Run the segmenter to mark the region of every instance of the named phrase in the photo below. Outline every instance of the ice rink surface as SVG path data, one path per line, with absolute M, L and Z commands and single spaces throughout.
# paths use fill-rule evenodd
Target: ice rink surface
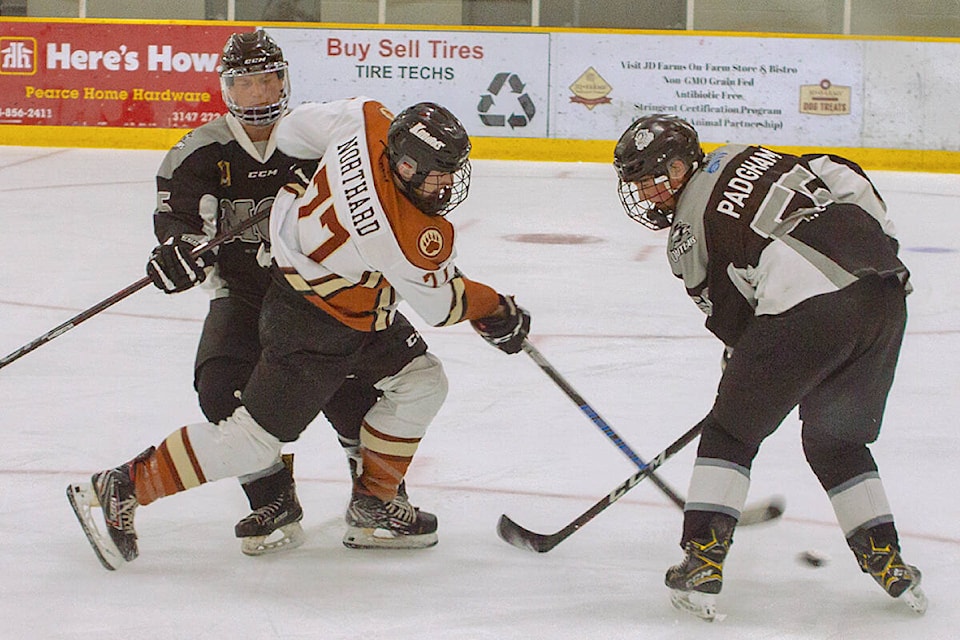
M 354 639 L 359 638 L 497 639 L 943 639 L 955 637 L 960 624 L 956 577 L 960 568 L 960 287 L 960 176 L 874 172 L 873 179 L 887 200 L 915 286 L 901 362 L 879 442 L 873 447 L 899 527 L 906 560 L 921 567 L 931 609 L 919 618 L 861 574 L 837 527 L 829 502 L 803 460 L 795 413 L 764 445 L 754 466 L 749 502 L 780 494 L 786 498 L 786 515 L 777 523 L 739 529 L 727 563 L 720 606 L 728 619 L 712 625 L 682 615 L 670 606 L 662 574 L 679 559 L 680 511 L 647 481 L 547 554 L 510 548 L 494 532 L 501 512 L 536 532 L 555 532 L 633 474 L 635 468 L 526 355 L 506 356 L 483 343 L 467 325 L 434 330 L 409 313 L 447 369 L 451 394 L 424 440 L 407 477 L 412 501 L 439 517 L 439 545 L 426 551 L 348 551 L 340 542 L 349 490 L 346 465 L 332 431 L 321 417 L 292 447 L 308 542 L 289 553 L 255 559 L 241 555 L 232 525 L 248 511 L 238 483 L 224 479 L 138 510 L 141 558 L 113 573 L 100 568 L 64 497 L 65 487 L 97 470 L 122 463 L 182 425 L 202 420 L 192 386 L 192 362 L 208 299 L 202 290 L 167 297 L 150 286 L 0 370 L 0 532 L 0 627 L 8 638 Z M 613 170 L 605 165 L 476 161 L 470 199 L 450 216 L 458 230 L 459 264 L 468 275 L 514 295 L 533 313 L 532 342 L 641 456 L 653 457 L 707 413 L 719 376 L 721 344 L 703 329 L 703 317 L 671 275 L 664 254 L 665 237 L 629 221 L 619 207 Z M 6 355 L 141 277 L 153 240 L 154 179 L 161 152 L 0 147 L 0 355 Z M 660 477 L 685 494 L 695 443 L 662 466 Z M 817 569 L 799 565 L 795 556 L 806 549 L 826 554 L 831 561 Z

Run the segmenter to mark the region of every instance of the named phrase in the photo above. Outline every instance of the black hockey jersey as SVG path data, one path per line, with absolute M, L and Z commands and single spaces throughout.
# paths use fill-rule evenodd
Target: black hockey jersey
M 757 146 L 726 145 L 709 154 L 679 195 L 667 248 L 672 270 L 684 283 L 688 293 L 707 315 L 706 327 L 729 346 L 734 346 L 751 318 L 756 315 L 777 315 L 814 296 L 839 290 L 867 274 L 897 277 L 906 282 L 909 273 L 897 257 L 895 235 L 883 200 L 858 165 L 848 160 L 830 155 L 791 156 Z
M 225 115 L 188 133 L 166 155 L 157 173 L 157 207 L 154 214 L 154 230 L 159 241 L 182 234 L 197 234 L 209 239 L 260 212 L 270 208 L 279 189 L 289 181 L 289 171 L 295 161 L 276 149 L 275 130 L 261 153 L 232 115 Z M 262 245 L 269 245 L 269 222 L 265 220 L 219 247 L 214 270 L 204 283 L 214 297 L 241 296 L 259 304 L 269 282 L 268 260 L 258 256 Z

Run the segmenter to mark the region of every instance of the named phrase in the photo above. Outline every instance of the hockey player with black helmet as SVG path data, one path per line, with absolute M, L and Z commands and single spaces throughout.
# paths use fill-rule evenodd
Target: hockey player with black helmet
M 471 146 L 465 130 L 456 118 L 444 108 L 431 103 L 420 103 L 402 113 L 392 122 L 387 134 L 387 144 L 389 165 L 399 179 L 398 184 L 401 191 L 422 211 L 430 215 L 443 215 L 458 205 L 466 197 L 469 186 L 470 166 L 468 159 Z M 438 180 L 441 175 L 445 184 L 437 184 L 434 190 L 427 179 Z
M 403 299 L 429 324 L 442 327 L 469 320 L 483 339 L 506 353 L 518 353 L 530 327 L 530 315 L 510 297 L 467 277 L 456 267 L 453 228 L 445 217 L 468 195 L 470 141 L 463 126 L 445 107 L 420 102 L 394 117 L 379 101 L 362 98 L 299 105 L 277 126 L 278 147 L 292 157 L 316 161 L 316 171 L 278 193 L 271 216 L 270 235 L 275 278 L 265 296 L 261 316 L 262 354 L 242 394 L 242 404 L 227 420 L 187 425 L 124 465 L 93 474 L 90 482 L 71 485 L 68 490 L 87 537 L 103 564 L 112 569 L 138 556 L 134 517 L 135 508 L 206 482 L 255 472 L 277 459 L 284 443 L 294 441 L 351 377 L 376 387 L 383 395 L 363 416 L 360 437 L 360 467 L 346 514 L 345 545 L 352 548 L 424 548 L 437 543 L 437 517 L 410 504 L 403 480 L 424 434 L 445 399 L 448 383 L 441 364 L 397 307 Z M 107 535 L 101 537 L 93 513 L 100 506 Z
M 258 321 L 263 298 L 269 283 L 268 224 L 264 222 L 222 245 L 217 253 L 196 261 L 189 257 L 194 246 L 269 208 L 297 161 L 277 148 L 276 127 L 286 113 L 291 93 L 288 65 L 279 46 L 264 30 L 235 33 L 226 40 L 218 68 L 223 98 L 229 113 L 193 130 L 166 154 L 157 175 L 157 207 L 153 218 L 156 235 L 161 244 L 152 251 L 146 270 L 155 285 L 167 293 L 183 291 L 204 282 L 212 297 L 197 351 L 193 381 L 204 416 L 214 424 L 229 417 L 240 404 L 239 396 L 257 362 L 261 347 L 258 335 Z M 302 515 L 292 476 L 292 454 L 273 462 L 266 468 L 240 478 L 252 512 L 235 525 L 235 533 L 245 554 L 254 555 L 300 546 L 304 539 L 300 523 Z M 349 456 L 359 447 L 360 418 L 381 394 L 370 385 L 364 387 L 352 378 L 331 402 L 326 412 Z
M 862 571 L 871 575 L 890 596 L 902 598 L 918 614 L 927 608 L 919 570 L 902 559 L 896 526 L 869 444 L 877 439 L 904 332 L 909 272 L 897 256 L 897 244 L 884 202 L 859 165 L 829 153 L 795 156 L 758 146 L 727 144 L 704 156 L 695 128 L 677 116 L 656 114 L 639 118 L 621 136 L 613 154 L 621 201 L 629 217 L 653 229 L 670 229 L 666 250 L 674 275 L 682 279 L 689 295 L 707 316 L 706 327 L 725 343 L 725 364 L 714 405 L 704 422 L 686 504 L 681 541 L 683 562 L 668 569 L 665 580 L 675 606 L 709 620 L 717 617 L 715 598 L 723 585 L 723 567 L 749 487 L 751 466 L 763 440 L 774 432 L 792 409 L 799 406 L 804 454 L 831 502 L 838 521 Z
M 228 40 L 222 53 L 218 70 L 223 98 L 228 109 L 241 123 L 253 127 L 269 127 L 278 121 L 286 111 L 290 95 L 290 84 L 287 63 L 280 48 L 264 30 L 259 29 L 253 32 L 233 34 Z

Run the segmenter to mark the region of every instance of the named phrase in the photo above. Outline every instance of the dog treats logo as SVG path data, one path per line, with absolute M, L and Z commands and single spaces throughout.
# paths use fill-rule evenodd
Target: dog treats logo
M 851 87 L 834 85 L 827 79 L 822 79 L 818 85 L 800 85 L 800 99 L 799 112 L 804 114 L 821 115 L 851 115 Z

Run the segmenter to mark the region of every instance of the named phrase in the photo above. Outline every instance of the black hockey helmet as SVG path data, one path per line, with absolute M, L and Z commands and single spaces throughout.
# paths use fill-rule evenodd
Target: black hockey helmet
M 265 126 L 276 122 L 286 110 L 290 94 L 289 75 L 282 51 L 273 39 L 262 29 L 251 32 L 235 33 L 228 38 L 223 50 L 218 69 L 224 101 L 230 112 L 244 123 L 255 126 Z M 268 100 L 266 104 L 242 105 L 238 103 L 235 86 L 238 79 L 248 77 L 255 81 L 266 74 L 275 74 L 282 84 L 277 98 Z
M 463 125 L 448 109 L 434 103 L 422 102 L 405 109 L 394 118 L 387 132 L 387 153 L 390 166 L 396 175 L 400 189 L 421 211 L 430 215 L 445 215 L 462 202 L 468 194 L 471 170 L 469 159 L 472 144 Z
M 618 174 L 620 199 L 628 215 L 633 219 L 655 230 L 669 227 L 672 222 L 673 210 L 660 203 L 642 199 L 635 184 L 644 178 L 652 178 L 655 183 L 665 183 L 665 189 L 675 197 L 680 191 L 670 188 L 668 175 L 670 164 L 678 158 L 688 167 L 688 176 L 700 166 L 704 156 L 697 133 L 688 122 L 674 115 L 654 114 L 642 117 L 629 126 L 619 139 L 614 151 L 614 166 Z

